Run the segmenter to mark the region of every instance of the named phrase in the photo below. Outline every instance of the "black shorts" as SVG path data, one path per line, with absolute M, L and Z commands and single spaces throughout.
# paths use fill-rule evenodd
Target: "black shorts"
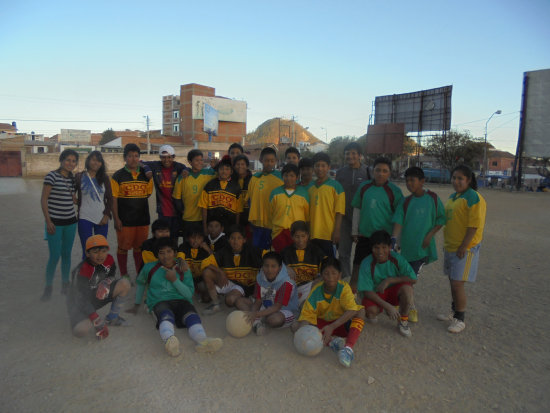
M 416 275 L 418 276 L 423 266 L 428 262 L 428 258 L 426 257 L 423 258 L 419 260 L 409 262 L 410 265 L 413 269 Z
M 354 266 L 359 266 L 363 260 L 367 257 L 372 254 L 372 246 L 370 240 L 370 238 L 366 237 L 360 237 L 356 245 L 354 260 L 353 262 Z
M 190 301 L 184 300 L 170 300 L 168 301 L 162 301 L 158 303 L 154 306 L 153 311 L 157 320 L 156 327 L 158 330 L 160 317 L 164 311 L 171 311 L 174 315 L 176 327 L 181 328 L 186 327 L 184 320 L 184 316 L 185 316 L 189 313 L 198 313 Z
M 316 239 L 312 239 L 312 242 L 320 248 L 327 257 L 334 257 L 334 251 L 333 244 L 331 240 Z
M 74 290 L 72 289 L 77 287 L 72 287 L 67 296 L 67 308 L 68 310 L 71 328 L 73 328 L 80 322 L 89 318 L 89 314 L 83 308 L 84 306 L 79 302 Z M 119 280 L 114 280 L 110 286 L 110 290 L 108 296 L 102 300 L 97 299 L 95 295 L 96 290 L 91 290 L 90 292 L 89 301 L 93 306 L 95 310 L 99 309 L 113 301 L 113 293 Z

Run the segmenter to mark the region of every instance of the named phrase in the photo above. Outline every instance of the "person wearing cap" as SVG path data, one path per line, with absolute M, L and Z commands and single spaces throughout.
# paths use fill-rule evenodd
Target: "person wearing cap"
M 106 338 L 109 333 L 108 326 L 124 326 L 129 324 L 119 315 L 131 287 L 129 280 L 123 278 L 118 280 L 115 279 L 116 267 L 115 261 L 109 253 L 109 245 L 104 235 L 93 235 L 87 239 L 85 247 L 86 258 L 72 271 L 71 282 L 67 296 L 67 306 L 73 335 L 77 337 L 85 337 L 93 327 L 96 337 L 100 340 Z M 99 316 L 97 310 L 111 302 L 110 311 L 104 319 Z
M 152 178 L 156 191 L 157 211 L 159 219 L 164 219 L 170 222 L 170 235 L 173 239 L 177 238 L 181 228 L 181 216 L 177 211 L 172 196 L 176 180 L 181 173 L 188 168 L 181 163 L 175 161 L 175 149 L 170 145 L 162 145 L 159 150 L 160 161 L 142 161 L 143 168 L 147 177 Z

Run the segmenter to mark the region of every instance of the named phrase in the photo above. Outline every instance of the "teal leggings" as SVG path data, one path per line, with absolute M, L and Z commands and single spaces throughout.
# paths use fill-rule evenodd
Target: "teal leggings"
M 46 232 L 49 250 L 49 258 L 46 269 L 46 286 L 50 286 L 52 285 L 58 261 L 61 257 L 61 270 L 63 283 L 69 282 L 69 277 L 71 265 L 71 255 L 77 227 L 77 223 L 64 226 L 55 226 L 55 234 L 50 234 Z

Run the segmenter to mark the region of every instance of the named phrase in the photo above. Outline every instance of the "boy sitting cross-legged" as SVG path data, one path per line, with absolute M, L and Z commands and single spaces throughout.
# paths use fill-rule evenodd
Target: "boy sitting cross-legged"
M 319 327 L 323 336 L 323 342 L 338 354 L 339 361 L 344 367 L 349 367 L 354 358 L 353 347 L 360 335 L 364 325 L 365 312 L 363 306 L 357 304 L 350 286 L 346 283 L 340 280 L 342 272 L 339 260 L 329 256 L 321 263 L 321 275 L 323 282 L 319 284 L 312 290 L 303 307 L 298 321 L 291 326 L 291 330 L 295 332 L 303 325 L 309 324 Z
M 289 326 L 295 319 L 298 308 L 297 293 L 295 283 L 291 280 L 279 254 L 275 252 L 269 252 L 264 255 L 261 269 L 257 276 L 253 302 L 249 298 L 241 297 L 236 300 L 235 307 L 246 312 L 245 318 L 252 324 L 254 332 L 258 335 L 262 335 L 266 332 L 266 327 L 275 328 Z
M 400 334 L 409 338 L 412 334 L 408 324 L 408 318 L 410 307 L 413 301 L 413 285 L 417 279 L 415 272 L 403 256 L 391 250 L 391 237 L 385 230 L 374 232 L 371 236 L 372 254 L 363 260 L 359 268 L 358 292 L 363 292 L 363 299 L 362 303 L 366 310 L 367 320 L 375 321 L 377 316 L 384 309 L 390 318 L 397 321 Z M 394 308 L 399 304 L 399 309 Z
M 219 294 L 225 295 L 225 302 L 228 307 L 233 307 L 238 298 L 252 296 L 256 280 L 256 276 L 262 264 L 262 252 L 246 242 L 244 228 L 236 225 L 228 229 L 229 243 L 225 248 L 215 252 L 202 262 L 203 278 L 212 302 L 204 311 L 204 314 L 212 314 L 220 310 Z
M 108 253 L 109 247 L 107 240 L 101 235 L 94 235 L 87 239 L 85 249 L 86 259 L 79 264 L 72 272 L 72 283 L 67 296 L 67 306 L 73 334 L 78 337 L 84 337 L 93 326 L 97 339 L 105 339 L 108 335 L 107 325 L 127 325 L 127 321 L 118 315 L 131 287 L 129 282 L 126 278 L 115 280 L 116 265 L 112 256 Z M 104 321 L 100 318 L 96 311 L 111 301 L 111 309 Z
M 174 240 L 167 238 L 160 238 L 156 244 L 159 260 L 145 265 L 138 275 L 135 305 L 132 312 L 136 313 L 143 296 L 146 284 L 148 284 L 146 304 L 156 317 L 160 335 L 165 344 L 165 349 L 169 355 L 175 357 L 180 354 L 179 341 L 174 332 L 174 327 L 187 327 L 189 336 L 197 343 L 195 348 L 197 352 L 215 352 L 221 348 L 223 341 L 219 338 L 211 338 L 207 337 L 199 316 L 191 302 L 194 290 L 191 272 L 185 262 L 178 264 L 176 260 L 177 251 Z

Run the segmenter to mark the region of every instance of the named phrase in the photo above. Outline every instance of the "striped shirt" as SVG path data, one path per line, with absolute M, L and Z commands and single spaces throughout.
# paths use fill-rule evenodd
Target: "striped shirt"
M 74 178 L 72 175 L 65 177 L 58 171 L 50 171 L 44 179 L 44 185 L 48 185 L 52 187 L 47 202 L 49 215 L 54 225 L 60 226 L 73 224 L 73 223 L 77 222 L 77 217 L 73 197 L 76 189 Z

